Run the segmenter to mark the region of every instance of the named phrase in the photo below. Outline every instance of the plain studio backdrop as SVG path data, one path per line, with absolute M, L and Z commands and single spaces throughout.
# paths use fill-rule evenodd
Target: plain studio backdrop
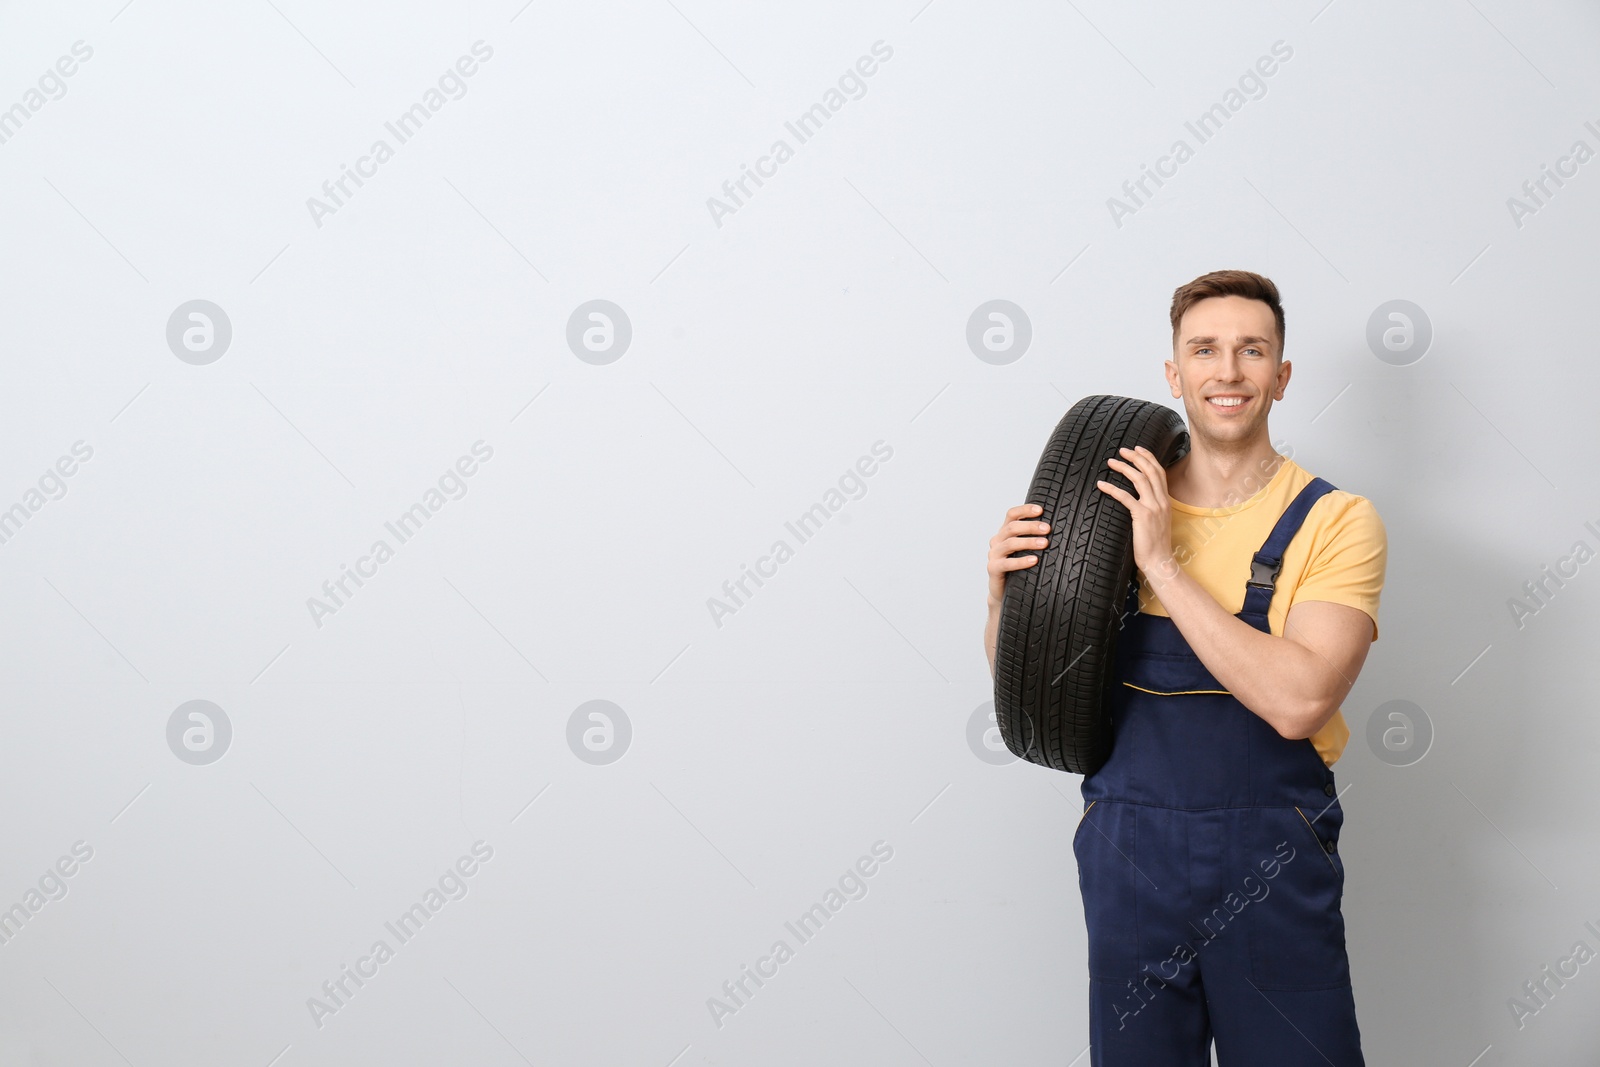
M 1349 954 L 1368 1063 L 1487 1067 L 1592 1063 L 1600 1021 L 1600 859 L 1594 846 L 1600 491 L 1593 455 L 1600 184 L 1600 12 L 1577 0 L 1168 4 L 664 0 L 327 5 L 298 0 L 98 0 L 80 5 L 0 4 L 0 568 L 4 741 L 0 746 L 0 1064 L 58 1065 L 636 1064 L 1087 1065 L 1085 932 L 1072 849 L 1080 780 L 997 751 L 983 645 L 986 546 L 1065 409 L 1093 392 L 1173 402 L 1162 378 L 1172 289 L 1213 268 L 1255 269 L 1281 285 L 1293 378 L 1270 423 L 1279 451 L 1379 508 L 1390 543 L 1379 640 L 1343 709 L 1353 736 L 1340 762 Z

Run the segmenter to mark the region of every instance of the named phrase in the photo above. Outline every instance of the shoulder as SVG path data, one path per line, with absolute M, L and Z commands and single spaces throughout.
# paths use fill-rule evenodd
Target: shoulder
M 1375 505 L 1368 497 L 1339 488 L 1333 488 L 1316 501 L 1307 516 L 1308 522 L 1314 522 L 1318 525 L 1350 526 L 1383 534 L 1383 524 Z M 1318 477 L 1290 460 L 1285 461 L 1293 465 L 1290 484 L 1295 493 Z
M 1386 535 L 1381 517 L 1375 505 L 1369 498 L 1347 491 L 1335 489 L 1318 501 L 1322 522 L 1327 525 L 1342 529 L 1346 528 L 1383 539 Z
M 1336 489 L 1323 495 L 1308 513 L 1305 525 L 1311 536 L 1312 558 L 1365 559 L 1381 566 L 1387 555 L 1387 532 L 1377 508 L 1370 499 L 1356 493 Z

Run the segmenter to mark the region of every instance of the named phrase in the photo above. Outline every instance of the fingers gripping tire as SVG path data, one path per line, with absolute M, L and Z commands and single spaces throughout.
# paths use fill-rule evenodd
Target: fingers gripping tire
M 1102 479 L 1138 497 L 1128 477 L 1106 464 L 1123 447 L 1144 446 L 1167 468 L 1189 451 L 1189 436 L 1181 416 L 1165 405 L 1120 396 L 1096 395 L 1079 400 L 1061 419 L 1040 458 L 1025 502 L 1042 506 L 1041 519 L 1049 524 L 1047 548 L 1016 551 L 1012 556 L 1038 555 L 1037 564 L 1007 574 L 996 646 L 995 703 L 997 725 L 1011 753 L 1048 768 L 1087 775 L 1102 767 L 1110 752 L 1109 691 L 1117 637 L 1134 567 L 1131 516 L 1126 506 L 1095 486 Z

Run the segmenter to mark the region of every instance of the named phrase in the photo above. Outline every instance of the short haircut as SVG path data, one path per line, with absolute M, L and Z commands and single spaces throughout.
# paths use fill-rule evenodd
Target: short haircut
M 1277 287 L 1271 280 L 1257 273 L 1241 270 L 1219 270 L 1202 275 L 1175 290 L 1170 311 L 1174 348 L 1178 343 L 1179 326 L 1183 316 L 1193 305 L 1207 298 L 1234 295 L 1263 302 L 1272 310 L 1278 335 L 1279 349 L 1277 356 L 1281 361 L 1284 341 L 1284 315 Z

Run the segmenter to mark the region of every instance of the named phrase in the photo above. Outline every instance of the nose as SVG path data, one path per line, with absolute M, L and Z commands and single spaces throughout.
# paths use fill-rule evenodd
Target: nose
M 1242 380 L 1242 363 L 1236 350 L 1232 349 L 1226 349 L 1216 364 L 1215 375 L 1219 380 L 1230 383 Z

